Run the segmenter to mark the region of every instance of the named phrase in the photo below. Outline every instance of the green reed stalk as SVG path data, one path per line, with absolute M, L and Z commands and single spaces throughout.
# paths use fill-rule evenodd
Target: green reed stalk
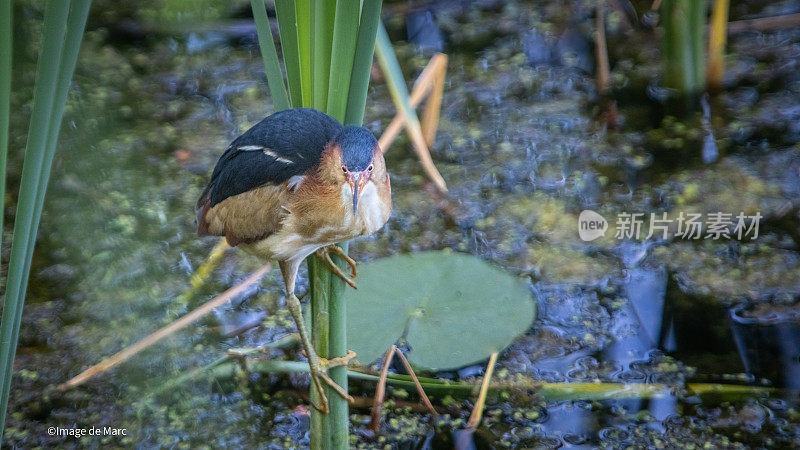
M 665 86 L 678 90 L 684 96 L 698 94 L 703 89 L 705 82 L 704 34 L 705 24 L 706 0 L 663 0 L 662 10 L 664 34 L 662 43 L 664 64 Z
M 0 328 L 0 362 L 2 369 L 2 384 L 0 394 L 0 439 L 4 426 L 19 329 L 34 246 L 45 193 L 67 96 L 91 0 L 60 1 L 52 0 L 47 3 L 44 22 L 44 38 L 39 57 L 35 82 L 33 103 L 22 173 L 7 280 L 6 296 Z
M 363 116 L 381 4 L 381 0 L 364 0 L 362 9 L 359 2 L 351 0 L 300 0 L 293 4 L 287 0 L 275 0 L 280 33 L 281 44 L 292 106 L 313 107 L 346 124 L 361 124 Z M 347 350 L 346 331 L 346 310 L 342 295 L 345 284 L 331 273 L 319 258 L 313 256 L 308 259 L 311 305 L 311 335 L 312 343 L 320 357 L 329 358 L 344 356 Z M 347 449 L 349 442 L 349 410 L 347 402 L 326 387 L 326 395 L 329 401 L 330 413 L 325 415 L 313 409 L 311 413 L 311 447 L 317 449 Z M 330 369 L 330 377 L 347 390 L 347 370 L 343 367 Z M 268 71 L 280 73 L 278 59 L 266 54 L 264 61 Z M 312 398 L 317 404 L 320 396 L 311 385 Z M 254 14 L 256 21 L 266 23 L 266 15 Z M 347 252 L 348 246 L 346 242 L 339 245 Z M 260 41 L 267 38 L 266 33 L 260 33 Z M 255 11 L 258 0 L 251 0 Z M 345 262 L 337 262 L 347 271 Z M 262 42 L 262 49 L 269 46 Z
M 342 114 L 334 117 L 346 124 L 361 125 L 363 121 L 367 91 L 373 58 L 377 27 L 380 17 L 382 0 L 364 0 L 354 40 L 349 36 L 336 46 L 336 27 L 341 24 L 337 17 L 334 33 L 334 41 L 333 51 L 352 52 L 353 56 L 350 62 L 348 94 L 344 99 L 344 110 L 328 111 L 332 114 Z M 339 278 L 331 275 L 330 281 L 329 316 L 330 320 L 329 339 L 329 353 L 334 357 L 344 356 L 347 351 L 347 342 L 346 303 L 343 298 L 344 290 L 350 288 Z M 331 448 L 349 448 L 349 404 L 337 396 L 335 402 L 331 402 L 331 409 L 328 419 L 328 428 L 331 434 Z M 338 384 L 348 389 L 347 367 L 337 367 L 330 370 L 330 376 Z M 333 84 L 334 74 L 338 64 L 342 64 L 341 73 L 347 72 L 346 61 L 334 57 L 331 64 L 331 88 L 329 92 L 329 101 L 336 88 Z M 348 254 L 349 244 L 345 242 L 338 245 Z M 344 261 L 338 261 L 339 266 L 347 273 L 348 267 Z M 333 106 L 340 109 L 341 103 L 336 101 Z M 351 13 L 357 14 L 358 10 Z
M 359 24 L 359 2 L 344 0 L 336 1 L 333 34 L 326 112 L 340 122 L 344 122 L 354 58 L 356 41 Z M 346 355 L 346 306 L 342 298 L 343 284 L 338 277 L 328 275 L 327 290 L 311 290 L 312 302 L 317 296 L 319 303 L 327 303 L 328 320 L 327 353 L 330 358 Z M 316 424 L 313 415 L 327 423 L 323 428 L 327 433 L 327 444 L 318 448 L 347 448 L 349 439 L 349 404 L 330 389 L 325 387 L 330 404 L 330 413 L 324 418 L 317 412 L 312 412 L 312 425 Z M 340 367 L 329 370 L 330 377 L 347 390 L 346 368 Z M 349 247 L 346 242 L 340 245 L 346 253 Z M 312 437 L 316 430 L 312 429 Z
M 301 84 L 302 106 L 307 107 L 313 107 L 313 95 L 312 76 L 313 64 L 311 48 L 312 48 L 312 39 L 310 39 L 313 26 L 312 6 L 310 0 L 295 0 L 295 16 L 297 27 L 298 49 L 299 55 Z
M 316 0 L 312 2 L 313 14 L 314 38 L 312 43 L 312 55 L 314 67 L 313 71 L 313 108 L 324 112 L 327 108 L 327 104 L 333 35 L 336 0 Z
M 382 0 L 370 0 L 363 3 L 358 31 L 350 86 L 344 121 L 347 124 L 362 124 L 365 110 L 366 100 L 374 52 L 378 26 L 380 22 L 380 15 Z
M 311 303 L 311 332 L 312 344 L 321 357 L 329 358 L 330 336 L 331 327 L 330 318 L 330 285 L 332 277 L 324 262 L 314 254 L 306 260 L 308 265 Z M 332 448 L 332 430 L 330 426 L 329 414 L 324 414 L 312 408 L 310 419 L 310 445 L 312 449 L 325 449 Z M 324 386 L 325 394 L 329 402 L 329 409 L 333 409 L 339 397 L 328 387 Z M 315 403 L 319 404 L 320 395 L 312 382 L 311 391 L 311 397 Z M 346 385 L 342 386 L 346 389 Z
M 257 30 L 258 39 L 267 78 L 268 85 L 275 109 L 280 110 L 286 109 L 290 107 L 289 99 L 286 91 L 274 41 L 263 0 L 251 0 L 251 5 Z
M 355 53 L 356 40 L 359 23 L 359 3 L 355 1 L 340 0 L 336 2 L 330 73 L 328 93 L 327 113 L 339 121 L 344 122 Z
M 281 48 L 282 54 L 287 76 L 290 97 L 292 106 L 300 106 L 302 103 L 300 84 L 301 80 L 296 16 L 293 0 L 275 0 L 276 15 L 278 20 Z

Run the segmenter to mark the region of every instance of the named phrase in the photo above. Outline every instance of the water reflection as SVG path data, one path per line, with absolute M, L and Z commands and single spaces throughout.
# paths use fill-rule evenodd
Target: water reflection
M 544 324 L 538 337 L 568 341 L 570 337 L 597 326 L 608 330 L 610 339 L 571 352 L 568 345 L 558 346 L 559 352 L 551 354 L 543 353 L 533 364 L 539 379 L 550 382 L 579 382 L 662 383 L 670 387 L 672 394 L 645 399 L 602 401 L 601 406 L 589 407 L 583 402 L 562 402 L 547 405 L 545 419 L 535 428 L 537 437 L 555 438 L 563 448 L 591 448 L 599 445 L 634 445 L 629 424 L 614 415 L 648 417 L 645 427 L 656 435 L 669 435 L 677 427 L 686 425 L 682 416 L 688 408 L 698 408 L 698 414 L 724 428 L 738 428 L 754 434 L 765 430 L 767 425 L 779 429 L 786 426 L 786 420 L 774 415 L 788 402 L 795 403 L 800 385 L 800 310 L 792 306 L 793 300 L 785 297 L 782 302 L 747 304 L 729 309 L 705 296 L 692 293 L 682 277 L 655 263 L 649 252 L 651 245 L 622 243 L 616 253 L 626 268 L 617 293 L 608 298 L 594 290 L 585 290 L 572 286 L 537 286 L 540 317 Z M 700 398 L 679 395 L 683 385 L 694 381 L 709 381 L 740 384 L 767 384 L 785 389 L 786 400 L 774 399 L 767 405 L 753 399 L 735 411 L 704 405 Z M 690 362 L 697 370 L 678 364 L 666 371 L 665 365 L 675 365 L 669 354 Z M 720 373 L 743 373 L 737 377 L 718 377 Z M 609 289 L 601 286 L 599 292 L 615 292 Z M 741 363 L 729 356 L 739 354 Z
M 745 371 L 753 376 L 770 380 L 775 385 L 795 390 L 800 390 L 800 315 L 796 308 L 781 308 L 779 304 L 768 310 L 762 304 L 758 309 L 752 305 L 741 305 L 730 309 L 730 322 L 733 335 Z

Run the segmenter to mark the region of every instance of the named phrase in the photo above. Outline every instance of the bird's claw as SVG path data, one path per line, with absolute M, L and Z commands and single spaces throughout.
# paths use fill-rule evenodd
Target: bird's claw
M 343 366 L 347 366 L 352 359 L 357 355 L 355 351 L 351 350 L 348 350 L 345 356 L 328 359 L 322 357 L 316 356 L 321 366 L 327 369 L 335 367 Z M 303 356 L 308 357 L 306 351 L 302 349 Z
M 355 352 L 348 350 L 347 354 L 342 357 L 333 358 L 329 360 L 318 356 L 314 352 L 309 359 L 309 364 L 311 376 L 319 396 L 321 405 L 317 405 L 312 403 L 315 408 L 322 412 L 327 414 L 329 412 L 328 401 L 323 388 L 323 382 L 336 392 L 340 396 L 350 403 L 354 402 L 353 397 L 348 394 L 347 391 L 330 378 L 327 372 L 328 369 L 339 366 L 345 366 L 356 356 Z
M 356 289 L 356 285 L 354 281 L 346 275 L 338 265 L 334 263 L 331 257 L 331 253 L 334 253 L 350 265 L 353 278 L 357 276 L 356 261 L 351 258 L 339 247 L 335 245 L 330 245 L 319 249 L 316 253 L 328 266 L 333 273 L 339 277 L 352 288 Z

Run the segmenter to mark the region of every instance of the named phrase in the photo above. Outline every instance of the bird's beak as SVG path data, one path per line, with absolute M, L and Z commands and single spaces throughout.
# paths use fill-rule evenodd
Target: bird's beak
M 369 178 L 369 172 L 365 171 L 360 172 L 349 172 L 347 176 L 347 180 L 352 189 L 353 193 L 353 213 L 356 214 L 357 212 L 357 203 L 365 185 Z

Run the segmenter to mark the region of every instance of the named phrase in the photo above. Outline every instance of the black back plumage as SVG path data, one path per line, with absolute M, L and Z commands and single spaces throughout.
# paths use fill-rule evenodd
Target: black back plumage
M 209 183 L 198 202 L 197 207 L 201 209 L 208 199 L 212 207 L 229 197 L 243 193 L 267 184 L 279 184 L 296 175 L 301 175 L 317 164 L 327 143 L 339 134 L 343 128 L 339 122 L 326 114 L 309 108 L 297 108 L 280 111 L 262 120 L 233 141 L 218 161 Z

